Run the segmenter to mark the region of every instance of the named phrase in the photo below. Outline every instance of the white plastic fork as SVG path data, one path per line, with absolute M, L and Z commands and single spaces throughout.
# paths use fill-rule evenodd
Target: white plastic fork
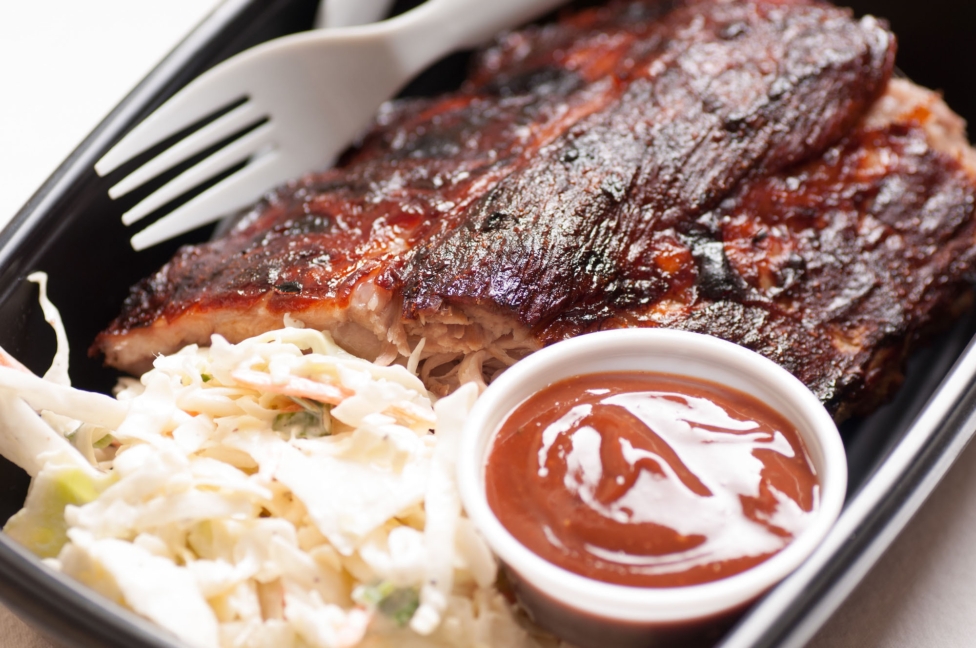
M 170 181 L 124 214 L 122 221 L 129 226 L 225 171 L 245 162 L 244 166 L 131 238 L 133 249 L 142 250 L 248 206 L 270 188 L 309 171 L 326 168 L 368 125 L 379 106 L 419 72 L 446 53 L 482 43 L 500 30 L 526 22 L 561 4 L 565 0 L 431 0 L 390 20 L 361 26 L 297 34 L 277 39 L 246 51 L 209 70 L 170 99 L 120 141 L 94 167 L 102 177 L 162 141 L 236 103 L 241 104 L 186 137 L 121 180 L 108 191 L 115 200 L 175 166 L 248 128 L 252 129 Z
M 372 23 L 387 15 L 395 0 L 322 0 L 316 18 L 316 28 L 339 28 Z

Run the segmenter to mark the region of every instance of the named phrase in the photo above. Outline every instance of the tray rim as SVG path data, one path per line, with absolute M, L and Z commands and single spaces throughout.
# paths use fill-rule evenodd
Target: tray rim
M 807 643 L 843 602 L 880 558 L 932 493 L 976 434 L 976 340 L 975 336 L 968 343 L 901 439 L 871 475 L 865 479 L 857 493 L 846 502 L 840 517 L 827 537 L 805 563 L 754 606 L 720 642 L 720 648 L 787 646 L 799 648 Z

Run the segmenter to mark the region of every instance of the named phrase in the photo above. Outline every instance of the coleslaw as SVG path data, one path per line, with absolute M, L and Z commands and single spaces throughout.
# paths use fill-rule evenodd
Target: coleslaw
M 459 430 L 479 391 L 470 384 L 435 402 L 416 374 L 416 357 L 404 366 L 380 366 L 344 352 L 327 335 L 286 317 L 286 327 L 233 345 L 216 335 L 210 347 L 191 346 L 155 361 L 154 368 L 139 379 L 122 379 L 113 397 L 71 388 L 67 372 L 67 338 L 56 309 L 47 299 L 43 274 L 30 276 L 40 287 L 44 314 L 57 333 L 58 349 L 50 372 L 38 378 L 0 349 L 0 452 L 31 474 L 32 484 L 24 507 L 3 530 L 52 566 L 162 626 L 188 644 L 201 647 L 502 646 L 555 646 L 558 642 L 530 628 L 496 588 L 496 560 L 462 510 L 454 476 Z

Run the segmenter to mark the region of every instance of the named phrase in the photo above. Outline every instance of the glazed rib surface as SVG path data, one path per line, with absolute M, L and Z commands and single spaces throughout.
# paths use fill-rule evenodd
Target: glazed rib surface
M 884 393 L 909 341 L 923 332 L 935 315 L 957 305 L 972 266 L 974 183 L 961 123 L 933 95 L 904 82 L 889 82 L 896 46 L 883 24 L 824 4 L 791 1 L 697 2 L 624 2 L 565 16 L 554 24 L 509 33 L 481 54 L 463 90 L 437 99 L 400 101 L 386 106 L 364 142 L 336 169 L 307 176 L 269 195 L 220 240 L 183 249 L 161 271 L 134 287 L 121 314 L 95 342 L 111 364 L 134 371 L 145 368 L 153 355 L 220 334 L 234 341 L 281 325 L 286 314 L 332 333 L 353 352 L 387 359 L 409 354 L 423 338 L 428 379 L 445 385 L 510 363 L 544 344 L 581 333 L 616 326 L 670 326 L 715 334 L 760 351 L 793 371 L 840 414 L 872 403 Z

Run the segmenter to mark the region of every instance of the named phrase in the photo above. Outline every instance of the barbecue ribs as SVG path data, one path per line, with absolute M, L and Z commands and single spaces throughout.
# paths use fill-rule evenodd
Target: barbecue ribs
M 965 140 L 964 125 L 935 94 L 891 77 L 896 42 L 882 22 L 817 2 L 782 0 L 662 2 L 620 2 L 565 15 L 558 22 L 505 34 L 481 54 L 467 83 L 456 93 L 432 99 L 395 101 L 383 108 L 371 133 L 336 169 L 306 176 L 268 195 L 219 240 L 183 248 L 165 267 L 133 288 L 121 314 L 94 343 L 110 364 L 135 372 L 146 368 L 154 356 L 221 334 L 233 342 L 282 325 L 286 314 L 333 335 L 353 353 L 389 361 L 409 355 L 422 340 L 423 376 L 434 389 L 483 378 L 548 343 L 590 331 L 623 326 L 663 326 L 710 333 L 754 349 L 784 366 L 806 383 L 839 417 L 871 407 L 895 385 L 908 346 L 964 301 L 976 259 L 976 157 Z

